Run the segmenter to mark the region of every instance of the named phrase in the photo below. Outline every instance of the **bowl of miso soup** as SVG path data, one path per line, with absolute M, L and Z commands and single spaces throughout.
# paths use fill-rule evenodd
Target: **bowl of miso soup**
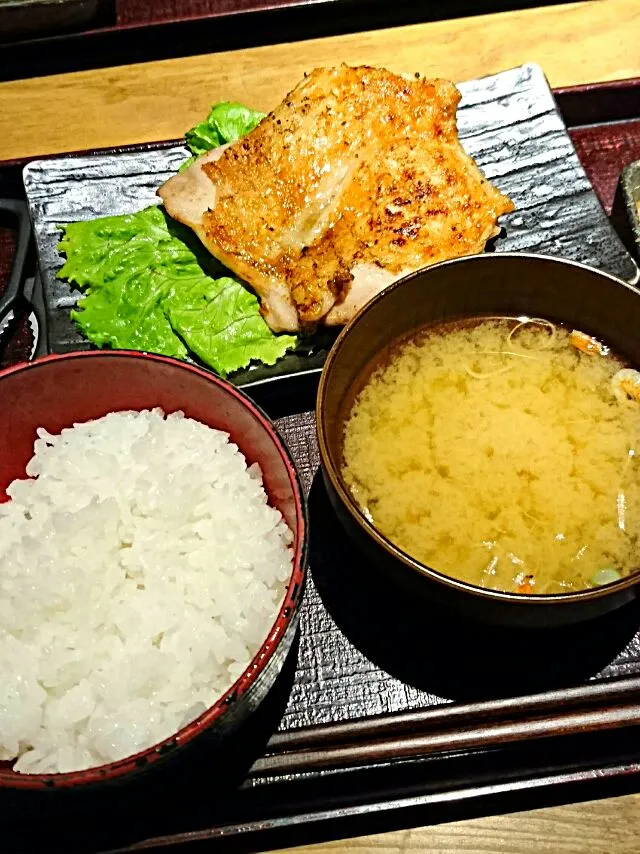
M 318 436 L 325 485 L 339 519 L 375 571 L 406 592 L 483 622 L 526 627 L 556 626 L 594 618 L 631 601 L 637 594 L 640 577 L 640 293 L 627 283 L 583 265 L 542 256 L 504 253 L 473 256 L 435 265 L 395 283 L 372 300 L 340 334 L 324 366 L 317 403 Z

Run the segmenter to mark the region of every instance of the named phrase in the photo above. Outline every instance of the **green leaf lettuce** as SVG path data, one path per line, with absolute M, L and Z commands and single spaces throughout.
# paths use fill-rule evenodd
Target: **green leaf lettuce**
M 184 359 L 188 350 L 223 375 L 247 366 L 252 359 L 271 365 L 297 342 L 293 336 L 274 336 L 260 314 L 256 297 L 223 271 L 216 261 L 197 246 L 188 230 L 171 220 L 162 209 L 152 206 L 138 213 L 69 224 L 63 228 L 64 235 L 58 247 L 68 258 L 58 275 L 86 290 L 86 294 L 71 315 L 89 340 L 100 346 L 108 345 L 115 348 L 145 350 Z
M 223 102 L 213 106 L 207 118 L 185 133 L 185 142 L 187 147 L 193 155 L 200 155 L 223 144 L 232 142 L 245 136 L 253 130 L 265 115 L 235 102 Z
M 214 280 L 206 277 L 194 281 L 191 287 L 177 299 L 168 301 L 168 314 L 172 327 L 179 330 L 189 349 L 209 364 L 214 364 L 219 372 L 226 373 L 248 364 L 250 360 L 258 359 L 266 364 L 272 364 L 297 342 L 293 336 L 274 336 L 260 314 L 257 298 L 232 278 L 226 276 Z
M 134 214 L 106 217 L 87 222 L 77 222 L 62 227 L 63 235 L 58 248 L 67 258 L 58 276 L 75 284 L 86 292 L 70 315 L 89 340 L 99 346 L 148 351 L 184 359 L 190 351 L 222 375 L 244 368 L 253 360 L 271 365 L 298 343 L 293 336 L 273 334 L 260 314 L 258 299 L 223 268 L 200 245 L 189 230 L 172 220 L 161 208 L 153 206 Z M 257 126 L 264 115 L 235 102 L 215 104 L 206 120 L 187 132 L 185 142 L 193 155 L 180 168 L 185 169 L 202 153 L 246 135 Z

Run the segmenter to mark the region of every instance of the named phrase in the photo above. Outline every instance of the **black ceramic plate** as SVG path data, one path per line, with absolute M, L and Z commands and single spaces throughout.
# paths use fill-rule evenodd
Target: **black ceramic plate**
M 459 85 L 463 95 L 458 115 L 459 133 L 465 148 L 476 160 L 489 178 L 515 201 L 516 211 L 503 218 L 504 232 L 495 242 L 495 251 L 527 250 L 577 260 L 600 268 L 629 281 L 637 281 L 638 269 L 611 227 L 579 161 L 541 68 L 534 65 L 525 66 Z M 78 297 L 78 292 L 54 277 L 63 260 L 57 251 L 57 224 L 138 210 L 157 201 L 155 191 L 179 166 L 189 153 L 181 146 L 166 145 L 66 156 L 31 162 L 24 170 L 24 183 L 37 243 L 47 308 L 49 351 L 62 352 L 90 347 L 68 316 Z M 318 374 L 333 336 L 325 332 L 272 367 L 256 365 L 231 377 L 237 385 L 254 386 L 279 380 L 290 391 L 291 381 Z

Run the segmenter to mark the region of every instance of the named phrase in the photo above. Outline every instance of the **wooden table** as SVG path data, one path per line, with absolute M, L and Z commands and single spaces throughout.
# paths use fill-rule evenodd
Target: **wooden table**
M 396 832 L 292 849 L 290 854 L 405 854 L 412 852 L 430 854 L 606 854 L 637 854 L 640 849 L 640 794 L 607 800 L 491 817 Z
M 640 3 L 636 0 L 597 0 L 581 3 L 398 28 L 346 36 L 35 79 L 0 84 L 0 160 L 79 149 L 180 137 L 218 99 L 236 99 L 266 110 L 274 105 L 309 67 L 337 62 L 381 64 L 398 71 L 413 71 L 460 80 L 494 72 L 532 60 L 544 67 L 552 87 L 640 76 Z M 299 849 L 317 852 L 373 851 L 394 853 L 403 851 L 464 852 L 468 854 L 534 854 L 538 852 L 636 854 L 640 849 L 640 794 L 609 800 L 460 822 Z
M 532 60 L 543 66 L 553 87 L 636 76 L 640 74 L 640 3 L 636 0 L 595 0 L 588 2 L 404 27 L 295 43 L 10 82 L 0 84 L 0 160 L 33 155 L 179 137 L 204 115 L 213 101 L 235 99 L 260 109 L 271 109 L 310 67 L 338 62 L 379 64 L 398 71 L 414 71 L 461 80 L 499 71 Z

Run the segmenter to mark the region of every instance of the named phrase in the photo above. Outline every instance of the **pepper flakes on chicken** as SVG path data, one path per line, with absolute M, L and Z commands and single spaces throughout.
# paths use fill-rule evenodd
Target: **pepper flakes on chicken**
M 487 241 L 499 232 L 498 217 L 515 209 L 512 201 L 493 186 L 463 149 L 457 137 L 456 111 L 461 95 L 452 83 L 438 79 L 407 78 L 382 69 L 344 66 L 314 69 L 246 138 L 203 155 L 194 164 L 165 183 L 158 191 L 170 215 L 192 228 L 210 252 L 258 294 L 265 319 L 274 331 L 294 331 L 316 323 L 345 324 L 367 301 L 397 278 L 436 262 L 483 251 Z

